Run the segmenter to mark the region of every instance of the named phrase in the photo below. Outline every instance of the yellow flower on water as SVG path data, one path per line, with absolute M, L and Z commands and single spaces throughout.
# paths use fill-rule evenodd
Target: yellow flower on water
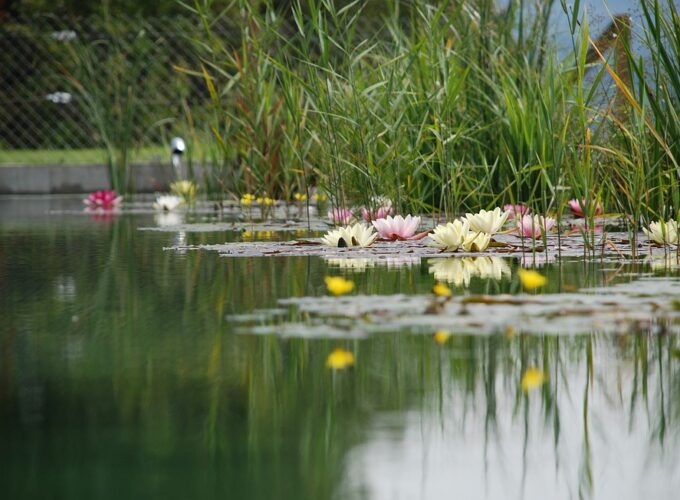
M 532 290 L 544 286 L 547 282 L 547 278 L 536 271 L 532 270 L 528 270 L 520 269 L 518 273 L 519 278 L 522 285 L 526 290 Z
M 252 205 L 253 201 L 255 201 L 255 196 L 252 194 L 245 194 L 240 198 L 240 203 L 245 206 L 249 206 Z
M 307 195 L 304 193 L 295 193 L 294 195 L 294 199 L 299 202 L 306 201 L 307 199 Z
M 547 379 L 546 374 L 542 371 L 536 368 L 531 367 L 527 369 L 524 374 L 521 381 L 521 387 L 524 392 L 528 392 L 528 391 L 539 387 L 545 383 Z
M 325 277 L 325 281 L 328 291 L 334 295 L 338 296 L 346 294 L 352 291 L 354 287 L 354 283 L 352 281 L 344 279 L 343 277 Z
M 268 206 L 274 205 L 275 201 L 274 199 L 267 197 L 266 197 L 259 199 L 259 201 L 260 203 L 265 205 Z
M 326 367 L 336 370 L 340 370 L 354 365 L 354 354 L 342 348 L 338 347 L 328 356 L 326 363 Z
M 452 293 L 449 287 L 443 283 L 437 283 L 433 286 L 432 290 L 432 294 L 433 292 L 436 296 L 445 297 L 451 297 Z
M 251 231 L 244 231 L 242 234 L 242 239 L 246 240 L 249 239 L 253 239 L 254 235 L 255 234 Z
M 434 333 L 434 339 L 438 344 L 442 345 L 446 343 L 451 336 L 451 333 L 448 332 L 443 330 L 440 330 Z
M 311 197 L 316 201 L 319 202 L 327 201 L 327 197 L 324 194 L 316 193 Z

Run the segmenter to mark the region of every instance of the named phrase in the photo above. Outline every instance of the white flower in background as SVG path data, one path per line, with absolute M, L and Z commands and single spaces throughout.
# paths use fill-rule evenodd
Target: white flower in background
M 327 232 L 322 239 L 322 244 L 332 247 L 368 247 L 377 239 L 378 233 L 374 232 L 373 228 L 360 223 L 346 226 L 333 230 Z
M 665 222 L 659 221 L 650 223 L 649 228 L 643 228 L 642 230 L 649 240 L 661 245 L 678 245 L 678 223 L 674 220 L 669 220 Z
M 462 244 L 463 249 L 467 252 L 481 252 L 485 250 L 488 246 L 492 237 L 488 234 L 483 232 L 469 232 L 466 236 Z
M 375 220 L 372 223 L 375 228 L 378 232 L 381 238 L 392 240 L 404 240 L 412 237 L 415 233 L 420 223 L 421 219 L 420 217 L 414 217 L 410 215 L 403 217 L 400 215 L 393 217 L 389 216 Z
M 469 222 L 466 220 L 455 220 L 454 222 L 443 225 L 438 225 L 429 236 L 434 243 L 434 246 L 444 249 L 446 251 L 455 251 L 462 246 L 469 231 Z
M 168 212 L 175 209 L 182 203 L 182 199 L 178 196 L 172 195 L 162 195 L 157 197 L 153 205 L 156 210 Z
M 476 214 L 467 213 L 465 218 L 469 221 L 470 231 L 486 233 L 489 235 L 493 235 L 499 231 L 505 223 L 510 213 L 502 210 L 498 207 L 491 211 L 482 210 Z

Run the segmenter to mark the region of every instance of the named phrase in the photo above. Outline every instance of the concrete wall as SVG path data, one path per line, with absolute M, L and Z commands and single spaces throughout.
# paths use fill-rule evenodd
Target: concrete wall
M 51 165 L 49 166 L 0 166 L 0 194 L 53 194 L 86 193 L 97 190 L 110 188 L 106 165 L 83 165 L 75 166 Z M 136 192 L 145 192 L 166 191 L 169 184 L 175 180 L 173 168 L 168 164 L 157 164 L 132 165 L 131 169 Z

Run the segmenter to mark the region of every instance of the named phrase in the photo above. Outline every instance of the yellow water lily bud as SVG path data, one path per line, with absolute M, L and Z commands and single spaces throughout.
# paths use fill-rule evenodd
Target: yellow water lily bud
M 446 343 L 449 339 L 451 337 L 451 333 L 448 332 L 443 330 L 438 330 L 440 331 L 435 332 L 434 337 L 435 342 L 436 342 L 440 345 L 442 345 Z

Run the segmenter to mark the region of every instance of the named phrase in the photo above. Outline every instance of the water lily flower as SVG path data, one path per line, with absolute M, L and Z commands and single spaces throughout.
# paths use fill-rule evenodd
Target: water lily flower
M 568 200 L 568 205 L 572 212 L 576 217 L 584 217 L 583 209 L 579 200 L 575 199 Z M 600 215 L 602 212 L 602 207 L 598 202 L 595 207 L 595 211 L 594 215 Z
M 153 205 L 156 210 L 167 212 L 171 211 L 177 208 L 181 204 L 182 200 L 180 197 L 172 195 L 162 195 L 157 197 Z
M 373 227 L 358 223 L 353 225 L 343 227 L 327 232 L 322 239 L 322 243 L 328 246 L 335 247 L 369 247 L 377 238 L 379 233 L 375 233 Z
M 518 274 L 520 281 L 523 287 L 527 290 L 532 290 L 544 286 L 547 282 L 547 278 L 534 270 L 519 269 Z
M 556 222 L 554 218 L 536 215 L 532 216 L 528 214 L 517 220 L 517 224 L 520 231 L 523 236 L 534 239 L 540 238 L 544 231 L 546 233 L 552 229 Z
M 438 282 L 433 286 L 432 291 L 436 296 L 441 297 L 450 297 L 452 296 L 452 292 L 448 286 L 446 284 Z
M 672 219 L 665 222 L 663 221 L 658 221 L 650 223 L 649 228 L 643 228 L 642 230 L 649 240 L 660 245 L 678 245 L 678 222 Z
M 240 199 L 240 203 L 245 206 L 250 206 L 254 202 L 256 198 L 255 195 L 249 193 L 245 193 Z
M 435 246 L 441 248 L 446 251 L 455 251 L 462 246 L 469 231 L 469 222 L 466 220 L 455 220 L 454 222 L 443 225 L 438 225 L 430 235 L 430 237 L 433 241 Z
M 266 197 L 258 197 L 255 201 L 261 205 L 270 206 L 274 205 L 275 201 L 275 200 L 269 197 L 265 196 Z
M 483 232 L 469 232 L 466 236 L 462 244 L 463 249 L 467 252 L 480 252 L 485 251 L 488 246 L 491 240 L 491 235 Z
M 405 218 L 400 215 L 393 217 L 388 215 L 387 217 L 378 219 L 373 221 L 372 224 L 378 232 L 381 238 L 391 240 L 404 240 L 412 237 L 415 233 L 420 223 L 421 218 L 408 215 Z
M 492 211 L 482 210 L 476 214 L 467 213 L 465 218 L 469 221 L 470 231 L 486 233 L 489 235 L 493 235 L 499 231 L 508 218 L 509 212 L 502 211 L 498 206 Z
M 451 333 L 448 332 L 443 330 L 437 330 L 439 331 L 435 332 L 434 337 L 435 342 L 441 345 L 445 344 L 449 339 L 451 337 Z
M 335 224 L 347 225 L 354 215 L 352 210 L 344 208 L 335 208 L 329 211 L 328 214 L 329 219 Z
M 197 190 L 197 185 L 191 181 L 187 180 L 183 180 L 174 182 L 170 186 L 170 191 L 175 195 L 179 196 L 187 202 L 192 202 L 196 198 Z
M 376 208 L 367 208 L 365 207 L 361 209 L 361 213 L 362 217 L 366 222 L 370 222 L 379 219 L 385 218 L 393 213 L 392 201 L 388 198 L 384 196 L 371 197 L 371 206 Z
M 342 348 L 337 347 L 328 357 L 326 363 L 326 367 L 332 369 L 337 370 L 341 370 L 349 367 L 353 365 L 355 361 L 353 353 Z
M 346 294 L 352 291 L 354 287 L 354 283 L 353 282 L 342 277 L 332 277 L 328 276 L 324 278 L 328 291 L 334 295 L 338 296 Z
M 522 378 L 521 383 L 521 387 L 524 392 L 537 388 L 544 384 L 547 380 L 546 374 L 542 371 L 536 368 L 530 367 L 525 372 Z
M 509 217 L 515 218 L 519 218 L 526 214 L 530 213 L 530 208 L 525 205 L 520 203 L 521 204 L 507 204 L 504 206 L 504 210 L 509 213 Z
M 117 194 L 116 191 L 110 190 L 99 190 L 89 194 L 87 198 L 83 200 L 83 203 L 87 205 L 88 208 L 92 210 L 102 210 L 106 211 L 118 209 L 123 199 L 123 197 Z

